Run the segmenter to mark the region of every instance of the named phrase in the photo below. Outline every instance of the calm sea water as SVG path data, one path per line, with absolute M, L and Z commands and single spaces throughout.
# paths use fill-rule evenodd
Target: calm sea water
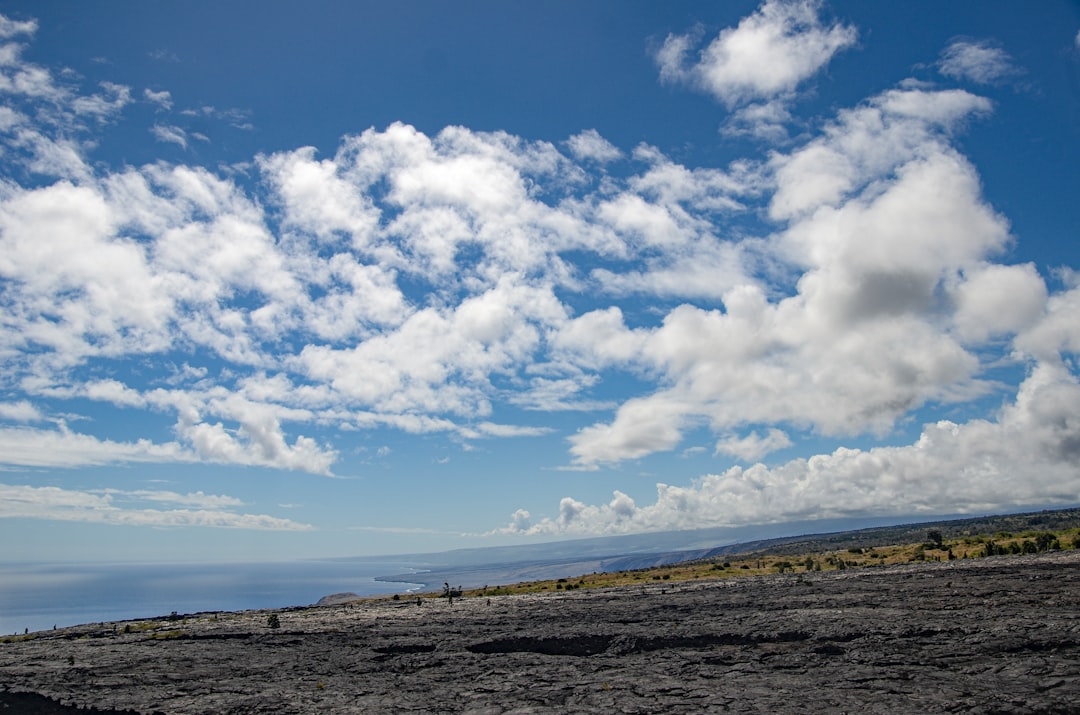
M 419 583 L 390 583 L 375 581 L 374 577 L 413 572 L 411 566 L 396 562 L 310 561 L 283 563 L 228 564 L 108 565 L 92 564 L 0 565 L 0 636 L 93 622 L 126 620 L 181 613 L 240 610 L 308 605 L 329 594 L 350 591 L 360 595 L 402 593 L 419 588 Z

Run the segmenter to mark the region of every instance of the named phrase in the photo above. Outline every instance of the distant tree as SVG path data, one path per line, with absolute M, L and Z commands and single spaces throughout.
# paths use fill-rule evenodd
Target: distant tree
M 941 531 L 937 530 L 928 530 L 926 536 L 927 545 L 932 545 L 933 548 L 941 548 L 943 544 L 943 536 Z
M 1047 532 L 1036 534 L 1035 539 L 1035 543 L 1038 551 L 1041 552 L 1060 549 L 1060 544 L 1057 538 L 1053 533 Z
M 447 598 L 449 605 L 452 605 L 454 597 L 461 598 L 462 596 L 462 587 L 458 586 L 456 589 L 451 587 L 448 583 L 444 583 L 444 589 L 441 597 Z

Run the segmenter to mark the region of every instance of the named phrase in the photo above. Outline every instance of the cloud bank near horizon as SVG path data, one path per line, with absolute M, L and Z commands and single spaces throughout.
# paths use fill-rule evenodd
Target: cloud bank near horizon
M 332 157 L 303 146 L 253 157 L 249 165 L 219 171 L 180 162 L 106 168 L 92 159 L 96 134 L 137 101 L 180 113 L 167 92 L 105 83 L 88 92 L 21 56 L 37 24 L 0 19 L 0 139 L 7 165 L 0 193 L 0 359 L 4 367 L 0 461 L 6 468 L 57 468 L 144 463 L 214 463 L 334 475 L 343 434 L 379 428 L 472 441 L 538 436 L 560 429 L 557 421 L 507 420 L 506 415 L 601 413 L 593 423 L 569 435 L 564 469 L 589 471 L 676 450 L 696 431 L 707 430 L 717 452 L 746 462 L 682 488 L 659 483 L 656 503 L 641 507 L 621 491 L 607 505 L 562 498 L 557 516 L 535 518 L 521 509 L 502 532 L 532 535 L 620 533 L 857 514 L 984 511 L 1002 507 L 1073 503 L 1080 492 L 1080 395 L 1074 359 L 1080 345 L 1080 285 L 1069 268 L 1061 269 L 1056 290 L 1032 263 L 1009 263 L 1010 223 L 984 199 L 977 170 L 954 140 L 972 120 L 992 121 L 993 104 L 968 89 L 904 81 L 839 112 L 794 143 L 782 129 L 798 89 L 857 41 L 854 27 L 821 22 L 819 3 L 770 1 L 736 27 L 723 30 L 691 61 L 696 35 L 670 35 L 655 56 L 661 79 L 710 93 L 729 110 L 730 129 L 777 141 L 758 155 L 713 168 L 684 166 L 648 144 L 621 149 L 590 128 L 557 144 L 451 125 L 432 137 L 403 122 L 344 137 Z M 52 504 L 0 515 L 297 529 L 306 525 L 217 509 L 122 511 L 104 496 L 7 485 L 13 504 Z M 923 408 L 972 408 L 1010 389 L 1016 394 L 989 414 L 930 422 L 912 445 L 836 451 L 769 466 L 757 462 L 811 434 L 841 438 L 889 434 Z M 1011 72 L 1010 58 L 990 45 L 968 42 L 949 46 L 938 65 L 944 79 L 989 83 Z M 171 422 L 170 434 L 80 431 L 79 404 L 159 416 Z M 165 120 L 147 129 L 157 141 L 186 149 L 194 138 Z M 615 399 L 598 386 L 630 376 L 647 388 Z M 1005 389 L 993 369 L 1005 364 L 1027 375 Z

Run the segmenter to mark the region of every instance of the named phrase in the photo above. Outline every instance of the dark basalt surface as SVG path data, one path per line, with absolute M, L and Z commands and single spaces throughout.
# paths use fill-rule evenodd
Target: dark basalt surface
M 36 634 L 35 638 L 0 644 L 0 712 L 48 714 L 74 712 L 63 707 L 97 708 L 83 712 L 194 713 L 709 713 L 713 712 L 812 713 L 1080 713 L 1080 551 L 1041 555 L 752 578 L 485 599 L 387 601 L 279 611 L 280 629 L 267 627 L 269 612 L 250 612 L 147 623 L 97 625 Z

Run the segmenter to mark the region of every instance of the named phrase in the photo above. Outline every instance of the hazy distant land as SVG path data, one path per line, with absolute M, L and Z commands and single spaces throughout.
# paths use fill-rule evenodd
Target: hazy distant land
M 5 638 L 0 645 L 0 710 L 46 714 L 66 712 L 60 704 L 93 708 L 102 713 L 401 712 L 501 713 L 614 712 L 972 712 L 995 713 L 1072 712 L 1080 695 L 1080 561 L 1076 527 L 1058 529 L 1076 514 L 1053 512 L 1010 523 L 1054 528 L 1058 535 L 1050 542 L 1047 530 L 1007 531 L 978 535 L 962 526 L 919 525 L 921 543 L 871 545 L 871 534 L 825 535 L 809 540 L 829 548 L 802 562 L 791 555 L 806 551 L 792 542 L 762 546 L 752 553 L 605 575 L 633 585 L 602 586 L 585 578 L 520 585 L 532 593 L 449 598 L 401 596 L 331 606 L 194 615 L 78 627 Z M 1050 551 L 989 557 L 982 554 L 1040 540 Z

